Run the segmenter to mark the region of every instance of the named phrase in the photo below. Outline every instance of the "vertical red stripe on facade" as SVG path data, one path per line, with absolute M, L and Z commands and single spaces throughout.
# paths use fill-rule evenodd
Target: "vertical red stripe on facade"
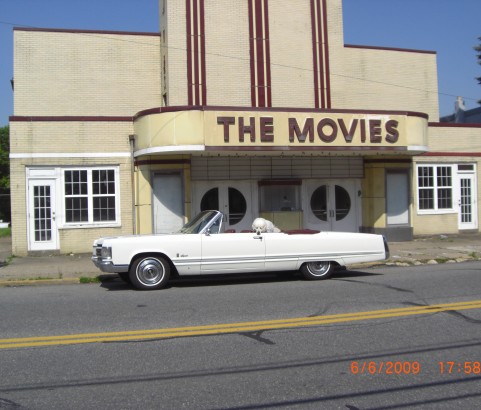
M 326 96 L 326 106 L 323 108 L 331 108 L 331 96 L 330 77 L 329 54 L 328 26 L 327 9 L 327 0 L 322 0 L 323 10 L 323 18 L 322 22 L 324 35 L 324 42 L 323 46 L 324 52 L 324 57 L 325 55 L 324 61 L 325 65 L 324 65 Z
M 200 0 L 200 31 L 201 35 L 200 37 L 201 51 L 200 49 L 201 55 L 201 65 L 202 69 L 201 80 L 201 86 L 202 94 L 201 92 L 202 102 L 202 106 L 207 104 L 206 69 L 206 56 L 205 33 L 205 13 L 204 0 Z
M 253 16 L 254 16 L 253 9 L 253 4 L 252 0 L 249 0 L 248 3 L 249 30 L 250 64 L 251 84 L 251 104 L 253 107 L 257 106 L 256 101 L 256 82 L 255 57 L 254 59 L 255 53 L 255 40 Z
M 191 0 L 186 0 L 186 41 L 187 63 L 187 79 L 188 105 L 193 105 L 193 95 L 192 91 L 193 87 L 192 74 L 192 57 L 193 53 L 192 46 L 192 27 L 191 20 L 192 22 Z
M 267 102 L 267 107 L 272 107 L 271 78 L 271 71 L 270 50 L 270 46 L 269 23 L 269 17 L 268 4 L 268 0 L 264 0 L 264 19 L 265 41 L 265 56 L 266 54 L 265 63 L 266 77 L 265 87 L 265 91 Z
M 314 90 L 315 88 L 315 104 L 316 108 L 331 108 L 330 87 L 330 83 L 328 38 L 327 19 L 327 4 L 326 0 L 311 0 L 311 18 L 312 30 L 313 52 Z
M 250 41 L 251 71 L 251 101 L 253 107 L 267 107 L 272 106 L 271 87 L 270 58 L 268 19 L 268 0 L 249 0 L 249 32 L 251 37 Z
M 206 105 L 206 77 L 205 70 L 206 66 L 205 51 L 205 33 L 204 10 L 204 0 L 186 0 L 187 48 L 187 68 L 188 72 L 187 76 L 188 86 L 188 105 Z
M 313 72 L 314 88 L 314 92 L 315 108 L 320 108 L 319 78 L 318 52 L 317 41 L 316 26 L 317 28 L 316 19 L 316 0 L 311 0 L 311 23 L 312 39 L 313 61 Z

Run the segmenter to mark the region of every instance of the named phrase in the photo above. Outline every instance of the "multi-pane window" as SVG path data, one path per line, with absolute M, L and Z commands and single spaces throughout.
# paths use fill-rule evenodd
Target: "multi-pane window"
M 117 218 L 117 185 L 115 169 L 76 169 L 72 170 L 64 170 L 65 208 L 65 223 L 90 223 L 115 222 Z
M 92 173 L 93 195 L 93 219 L 95 222 L 100 221 L 115 221 L 116 209 L 115 205 L 116 201 L 115 192 L 115 179 L 114 170 L 109 169 L 107 170 L 93 170 Z
M 453 187 L 452 166 L 436 166 L 420 165 L 417 167 L 418 187 L 418 206 L 419 210 L 431 210 L 435 211 L 440 210 L 449 210 L 453 208 Z
M 66 170 L 64 174 L 65 182 L 65 208 L 66 222 L 88 222 L 88 189 L 87 170 Z

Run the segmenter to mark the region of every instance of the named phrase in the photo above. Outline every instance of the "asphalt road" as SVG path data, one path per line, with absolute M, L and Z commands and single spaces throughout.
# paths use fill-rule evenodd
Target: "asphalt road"
M 263 408 L 350 409 L 476 409 L 481 405 L 481 262 L 404 268 L 385 267 L 352 272 L 339 272 L 329 281 L 309 282 L 290 277 L 270 275 L 177 281 L 168 289 L 151 292 L 134 291 L 119 280 L 100 284 L 86 285 L 0 288 L 0 409 L 259 409 Z

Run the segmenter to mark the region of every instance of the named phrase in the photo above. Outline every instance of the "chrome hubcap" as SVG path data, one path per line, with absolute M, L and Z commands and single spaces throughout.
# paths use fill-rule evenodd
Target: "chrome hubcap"
M 315 276 L 322 276 L 329 272 L 330 266 L 330 262 L 312 262 L 307 264 L 307 266 L 310 273 Z
M 153 286 L 159 283 L 163 278 L 165 273 L 163 265 L 156 259 L 149 258 L 141 261 L 137 267 L 136 273 L 139 281 L 145 285 L 149 286 Z

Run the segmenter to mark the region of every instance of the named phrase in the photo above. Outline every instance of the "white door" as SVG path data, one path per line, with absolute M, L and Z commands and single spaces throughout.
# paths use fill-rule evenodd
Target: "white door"
M 387 215 L 387 225 L 409 225 L 409 187 L 408 174 L 405 172 L 388 172 L 386 175 L 387 181 L 386 179 Z
M 460 175 L 459 178 L 459 229 L 477 229 L 477 213 L 476 194 L 475 179 L 474 175 Z
M 252 194 L 252 183 L 249 181 L 221 181 L 217 182 L 212 181 L 208 182 L 199 182 L 194 185 L 194 201 L 193 213 L 194 215 L 201 211 L 208 210 L 218 210 L 222 212 L 226 215 L 226 229 L 231 229 L 237 232 L 250 229 L 253 221 L 253 204 L 256 203 L 253 199 Z
M 170 233 L 178 231 L 184 225 L 183 197 L 182 192 L 182 178 L 181 174 L 153 174 L 153 229 L 154 233 Z
M 58 231 L 56 221 L 56 208 L 55 204 L 56 198 L 55 192 L 56 180 L 52 179 L 45 180 L 28 180 L 28 213 L 27 217 L 28 221 L 29 250 L 35 251 L 50 250 L 55 250 L 59 249 L 58 242 Z
M 358 216 L 359 212 L 356 192 L 357 190 L 357 181 L 349 180 L 336 180 L 322 181 L 307 181 L 305 184 L 305 191 L 303 196 L 304 226 L 306 228 L 324 231 L 334 231 L 355 232 L 359 232 L 358 221 Z
M 265 267 L 265 254 L 266 250 L 265 239 L 263 235 L 257 235 L 253 232 L 249 233 L 223 233 L 207 235 L 202 235 L 202 256 L 201 269 L 202 273 L 209 273 L 209 271 L 215 271 L 215 273 L 227 273 L 234 269 L 239 272 L 258 271 L 263 271 Z

